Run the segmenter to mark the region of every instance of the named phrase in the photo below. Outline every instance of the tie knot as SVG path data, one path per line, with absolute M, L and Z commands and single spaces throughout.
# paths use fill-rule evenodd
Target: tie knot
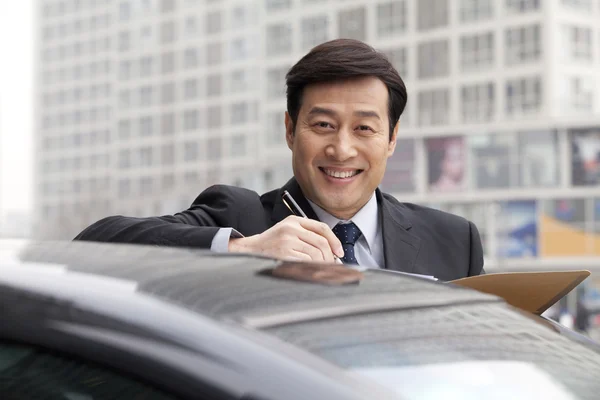
M 354 245 L 361 235 L 362 234 L 359 228 L 352 222 L 344 224 L 339 223 L 333 228 L 333 232 L 338 238 L 342 244 Z

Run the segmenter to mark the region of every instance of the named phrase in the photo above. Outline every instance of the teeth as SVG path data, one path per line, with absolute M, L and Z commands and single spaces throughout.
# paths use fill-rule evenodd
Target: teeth
M 348 178 L 353 176 L 357 174 L 358 170 L 350 171 L 343 171 L 345 172 L 337 171 L 333 171 L 324 169 L 325 173 L 330 176 L 337 178 Z

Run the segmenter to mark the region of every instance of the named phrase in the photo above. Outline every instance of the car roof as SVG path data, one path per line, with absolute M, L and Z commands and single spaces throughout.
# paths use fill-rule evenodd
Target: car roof
M 26 267 L 31 265 L 49 270 L 65 270 L 111 279 L 114 285 L 134 285 L 138 291 L 169 301 L 194 312 L 220 320 L 231 320 L 247 326 L 259 328 L 326 317 L 394 308 L 420 308 L 460 303 L 499 302 L 498 298 L 471 290 L 444 284 L 433 284 L 428 280 L 377 270 L 364 271 L 366 277 L 358 284 L 336 285 L 309 284 L 295 280 L 274 278 L 262 272 L 287 264 L 273 259 L 246 255 L 221 254 L 200 250 L 84 242 L 17 242 L 0 243 L 0 264 Z M 56 275 L 58 279 L 67 275 Z
M 349 387 L 353 384 L 329 368 L 329 364 L 348 370 L 376 367 L 398 367 L 473 360 L 511 360 L 534 364 L 578 394 L 596 393 L 600 388 L 600 353 L 589 350 L 580 343 L 558 334 L 554 328 L 508 306 L 502 299 L 457 286 L 386 271 L 367 270 L 359 283 L 332 285 L 277 278 L 265 272 L 293 264 L 256 256 L 220 254 L 200 250 L 78 242 L 0 242 L 0 296 L 4 287 L 24 289 L 53 299 L 45 311 L 54 313 L 63 303 L 87 301 L 87 307 L 121 321 L 145 306 L 136 302 L 140 296 L 158 301 L 147 309 L 157 311 L 155 316 L 143 319 L 142 311 L 136 316 L 136 328 L 143 326 L 145 336 L 162 331 L 161 340 L 165 340 L 165 332 L 190 348 L 195 346 L 189 335 L 205 336 L 214 342 L 220 356 L 230 350 L 232 360 L 239 360 L 243 351 L 225 340 L 226 332 L 212 333 L 213 326 L 195 327 L 194 321 L 213 321 L 244 340 L 260 344 L 261 348 L 245 359 L 249 364 L 262 355 L 265 347 L 331 376 Z M 174 312 L 158 313 L 163 305 L 174 306 L 193 318 L 171 318 Z M 109 318 L 95 318 L 94 324 L 105 328 L 116 323 Z M 352 390 L 360 398 L 360 386 Z M 295 380 L 302 381 L 300 374 L 294 373 Z M 69 310 L 69 319 L 77 314 Z

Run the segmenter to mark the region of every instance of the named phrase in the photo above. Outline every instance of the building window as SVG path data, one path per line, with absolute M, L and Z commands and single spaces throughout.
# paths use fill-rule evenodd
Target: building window
M 477 21 L 488 20 L 493 17 L 493 0 L 460 0 L 460 22 L 473 22 Z
M 222 147 L 222 141 L 220 137 L 212 137 L 214 138 L 209 138 L 207 141 L 207 152 L 208 152 L 207 156 L 210 161 L 214 161 L 219 160 L 221 159 Z
M 327 16 L 318 16 L 310 18 L 304 18 L 301 23 L 302 43 L 302 49 L 307 50 L 312 48 L 321 43 L 328 41 L 328 37 L 329 21 Z
M 175 131 L 175 114 L 173 113 L 166 113 L 168 114 L 163 114 L 161 117 L 161 131 L 162 135 L 172 135 Z
M 167 21 L 169 22 L 164 22 L 161 26 L 161 42 L 162 44 L 166 44 L 174 42 L 176 38 L 175 23 L 172 21 Z
M 207 94 L 209 97 L 221 95 L 222 91 L 222 78 L 220 74 L 210 74 L 212 75 L 207 75 L 206 80 Z
M 198 66 L 199 62 L 199 57 L 198 50 L 195 48 L 189 48 L 184 50 L 184 68 L 195 68 Z
M 495 109 L 495 84 L 490 82 L 472 85 L 466 85 L 461 87 L 461 109 L 463 122 L 469 123 L 488 122 L 493 120 Z
M 170 189 L 174 187 L 175 185 L 175 178 L 174 174 L 167 174 L 163 175 L 161 180 L 162 188 L 163 189 Z
M 377 5 L 377 28 L 378 36 L 382 38 L 387 37 L 406 32 L 407 28 L 407 6 L 405 0 L 398 0 L 394 1 L 390 1 Z
M 563 33 L 565 40 L 565 49 L 567 49 L 568 53 L 573 60 L 589 61 L 590 63 L 593 59 L 593 32 L 591 28 L 580 27 L 576 26 L 565 26 L 562 33 Z
M 242 124 L 248 122 L 249 118 L 249 108 L 248 103 L 244 102 L 236 103 L 231 105 L 230 112 L 230 124 L 235 125 Z
M 570 89 L 571 107 L 574 111 L 586 112 L 587 113 L 592 113 L 594 108 L 594 103 L 593 99 L 594 91 L 594 81 L 592 77 L 582 77 L 579 76 L 575 77 L 571 77 L 569 80 Z
M 119 51 L 124 52 L 130 50 L 131 46 L 131 36 L 130 32 L 123 31 L 125 32 L 119 32 Z
M 130 78 L 131 76 L 131 62 L 129 61 L 121 61 L 119 65 L 119 79 L 122 80 L 126 80 Z
M 145 176 L 147 177 L 142 177 L 140 180 L 140 195 L 151 195 L 153 190 L 153 181 L 152 177 Z
M 290 25 L 285 23 L 280 24 L 267 26 L 266 49 L 266 54 L 269 56 L 288 54 L 293 51 L 292 34 L 292 29 Z
M 139 149 L 139 165 L 143 167 L 150 166 L 152 166 L 153 162 L 153 155 L 152 148 L 148 146 L 146 146 Z
M 394 48 L 382 51 L 387 57 L 402 78 L 405 79 L 408 77 L 408 50 L 404 47 L 400 48 Z
M 538 10 L 540 7 L 540 0 L 506 0 L 505 4 L 507 9 L 508 13 L 525 13 Z
M 231 155 L 235 157 L 241 157 L 246 155 L 247 153 L 246 149 L 247 145 L 247 139 L 246 135 L 240 134 L 234 135 L 231 139 Z
M 189 162 L 198 160 L 199 156 L 199 147 L 197 142 L 195 141 L 189 141 L 184 143 L 183 142 L 184 152 L 184 160 L 185 162 Z
M 174 52 L 168 52 L 162 54 L 162 58 L 161 69 L 162 74 L 166 74 L 173 73 L 175 70 L 175 56 Z
M 422 43 L 418 45 L 418 78 L 423 79 L 448 76 L 449 72 L 449 44 L 448 40 L 438 40 L 433 42 Z
M 410 192 L 414 191 L 416 187 L 415 160 L 415 141 L 412 139 L 398 139 L 396 145 L 394 153 L 388 160 L 385 173 L 381 185 L 382 190 L 392 193 L 399 192 Z
M 366 14 L 364 6 L 347 10 L 343 10 L 338 13 L 338 36 L 342 38 L 346 38 L 364 41 L 366 40 Z
M 275 145 L 283 145 L 285 137 L 284 112 L 282 111 L 270 111 L 266 116 L 267 121 L 266 128 L 267 132 L 265 139 L 266 144 L 270 146 Z
M 540 59 L 541 53 L 541 46 L 540 25 L 534 25 L 509 29 L 506 32 L 506 61 L 507 65 L 512 65 L 535 61 Z
M 520 185 L 524 187 L 549 187 L 556 186 L 559 182 L 559 176 L 560 170 L 558 136 L 556 131 L 524 131 L 517 134 L 519 153 L 519 177 Z
M 164 83 L 161 87 L 161 102 L 163 105 L 167 104 L 171 104 L 175 102 L 176 96 L 175 90 L 176 92 L 175 84 L 172 82 L 166 82 L 168 83 Z
M 472 186 L 480 189 L 503 188 L 514 187 L 518 186 L 518 152 L 515 134 L 502 133 L 504 134 L 482 135 L 472 135 L 468 137 L 471 167 L 469 168 Z
M 287 67 L 280 67 L 267 70 L 267 94 L 268 98 L 279 98 L 285 96 L 285 77 L 289 68 Z
M 128 179 L 120 179 L 118 183 L 118 194 L 119 198 L 123 198 L 128 197 L 131 193 L 131 189 L 130 180 Z
M 162 0 L 161 3 L 161 12 L 163 13 L 167 13 L 171 12 L 175 10 L 175 0 Z
M 222 61 L 222 42 L 216 42 L 214 43 L 209 43 L 206 48 L 206 63 L 210 66 L 220 64 Z
M 175 157 L 175 148 L 173 144 L 166 144 L 161 147 L 161 160 L 163 165 L 171 165 L 174 163 Z
M 147 116 L 149 117 L 144 117 L 140 118 L 139 123 L 139 135 L 143 137 L 148 136 L 152 136 L 153 134 L 153 122 L 152 117 Z
M 222 28 L 222 15 L 221 11 L 213 11 L 205 15 L 205 28 L 207 34 L 215 34 L 220 32 Z
M 120 169 L 127 169 L 131 167 L 131 153 L 129 149 L 124 149 L 126 150 L 121 150 L 119 151 L 118 160 L 118 165 Z
M 573 129 L 569 131 L 571 156 L 572 185 L 577 186 L 596 186 L 600 185 L 600 165 L 598 162 L 598 154 L 600 154 L 600 127 L 590 127 L 588 128 Z M 600 212 L 600 208 L 596 211 Z
M 266 10 L 270 12 L 278 11 L 291 8 L 291 0 L 266 0 Z
M 517 78 L 518 79 L 509 80 L 506 85 L 506 110 L 508 116 L 516 116 L 526 114 L 536 113 L 540 111 L 542 104 L 542 96 L 541 79 L 536 76 L 535 77 Z
M 118 131 L 118 135 L 120 139 L 126 139 L 130 137 L 131 135 L 131 124 L 129 120 L 121 120 L 120 122 L 119 120 Z
M 588 12 L 592 11 L 593 6 L 592 5 L 592 1 L 590 0 L 562 0 L 562 4 L 569 8 L 576 9 L 581 11 Z
M 145 77 L 147 77 L 152 75 L 152 56 L 145 56 L 147 57 L 142 57 L 140 60 L 140 76 Z
M 419 125 L 440 125 L 449 123 L 450 109 L 450 93 L 449 89 L 435 89 L 418 92 L 418 100 Z
M 183 116 L 183 130 L 186 131 L 194 131 L 198 129 L 199 123 L 199 118 L 198 111 L 196 110 L 185 110 Z
M 426 31 L 446 27 L 449 22 L 449 11 L 448 0 L 420 0 L 416 3 L 417 7 L 418 31 Z
M 188 79 L 183 82 L 184 92 L 184 98 L 187 100 L 192 100 L 197 98 L 198 96 L 198 80 L 196 79 Z
M 150 86 L 144 86 L 139 89 L 139 105 L 143 107 L 146 106 L 151 106 L 154 102 L 154 91 L 152 87 Z
M 482 34 L 460 37 L 460 56 L 461 66 L 464 72 L 465 71 L 491 66 L 494 62 L 495 45 L 494 42 L 494 34 L 491 32 Z
M 191 38 L 195 36 L 198 31 L 198 25 L 197 18 L 193 16 L 186 17 L 184 30 L 185 36 Z
M 243 60 L 249 57 L 249 55 L 253 53 L 252 46 L 252 42 L 251 38 L 239 38 L 232 41 L 230 49 L 231 53 L 231 61 L 238 61 Z
M 230 83 L 230 87 L 229 91 L 232 93 L 243 92 L 248 90 L 250 84 L 248 75 L 246 70 L 241 69 L 235 70 L 231 72 Z
M 231 25 L 233 29 L 239 29 L 244 27 L 248 25 L 250 19 L 248 18 L 250 9 L 243 5 L 235 7 L 232 11 L 232 18 Z
M 209 106 L 207 110 L 208 128 L 218 128 L 222 126 L 222 118 L 221 107 L 219 106 Z

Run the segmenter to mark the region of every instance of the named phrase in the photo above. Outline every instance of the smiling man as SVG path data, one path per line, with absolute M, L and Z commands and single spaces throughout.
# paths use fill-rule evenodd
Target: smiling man
M 285 115 L 285 132 L 287 144 L 291 150 L 294 176 L 284 187 L 261 195 L 246 189 L 223 185 L 213 186 L 200 193 L 189 209 L 175 215 L 149 218 L 109 217 L 94 223 L 75 239 L 206 248 L 218 252 L 245 252 L 289 260 L 333 262 L 339 257 L 344 263 L 434 276 L 445 281 L 482 273 L 483 255 L 479 234 L 474 224 L 460 217 L 414 204 L 403 203 L 377 189 L 384 175 L 387 160 L 395 150 L 400 118 L 407 101 L 406 88 L 401 78 L 385 56 L 362 42 L 346 39 L 338 39 L 317 46 L 292 67 L 286 76 L 287 92 L 287 111 Z M 282 193 L 287 190 L 309 218 L 294 216 L 282 200 Z

